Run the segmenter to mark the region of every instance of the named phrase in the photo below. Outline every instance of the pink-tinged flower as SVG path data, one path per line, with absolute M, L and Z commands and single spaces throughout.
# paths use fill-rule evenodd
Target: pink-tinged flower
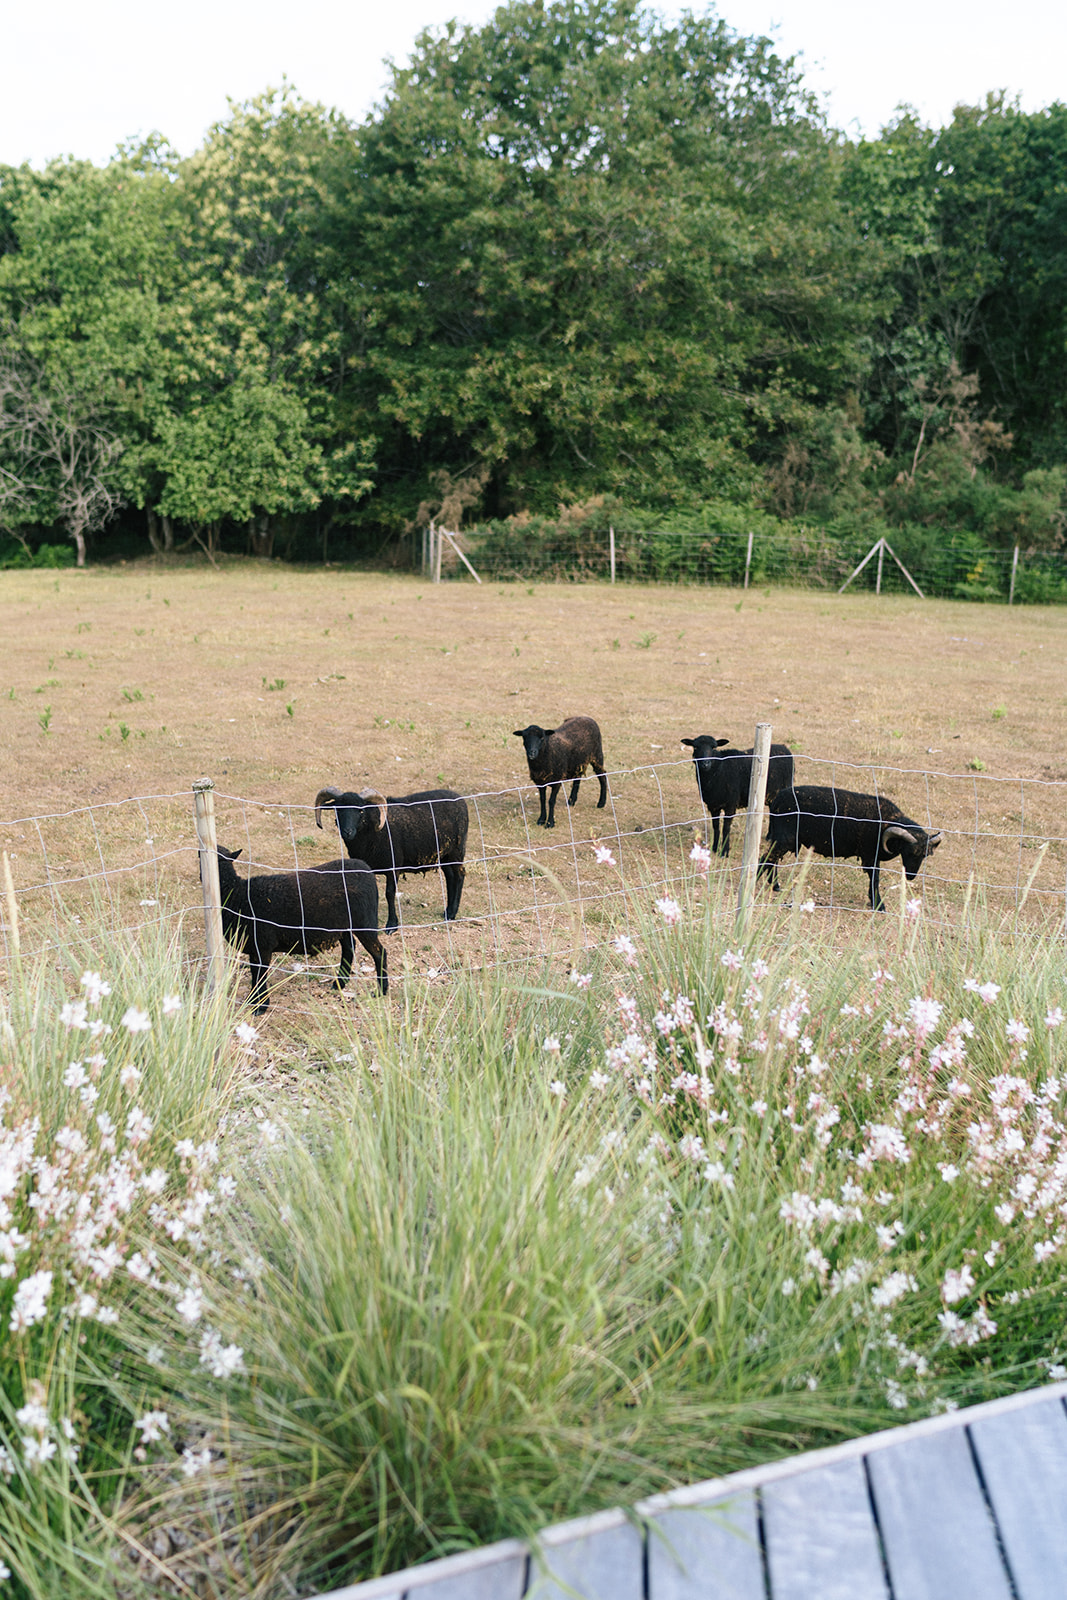
M 922 900 L 916 897 L 908 899 L 905 905 L 905 915 L 908 920 L 913 921 L 917 921 L 921 915 L 922 911 Z
M 250 1047 L 258 1037 L 258 1032 L 252 1025 L 246 1022 L 242 1022 L 235 1026 L 234 1033 L 239 1042 Z
M 1010 1042 L 1022 1044 L 1030 1037 L 1030 1028 L 1020 1020 L 1011 1017 L 1008 1022 L 1006 1028 L 1007 1037 Z
M 571 982 L 580 990 L 587 990 L 591 983 L 592 973 L 581 973 L 576 969 L 572 969 L 569 976 Z
M 152 1120 L 145 1114 L 141 1108 L 135 1106 L 128 1115 L 126 1125 L 126 1134 L 128 1142 L 135 1145 L 145 1141 L 151 1134 L 153 1126 Z
M 636 966 L 637 951 L 634 942 L 627 935 L 620 935 L 615 937 L 612 943 L 616 952 L 622 956 L 628 965 Z
M 1034 1254 L 1037 1261 L 1042 1262 L 1055 1254 L 1057 1247 L 1055 1240 L 1049 1239 L 1042 1241 L 1038 1241 L 1034 1246 Z
M 86 971 L 82 976 L 81 985 L 86 992 L 85 996 L 88 1004 L 94 1006 L 99 1005 L 101 999 L 111 994 L 111 986 L 96 972 Z
M 742 952 L 734 952 L 727 950 L 721 957 L 721 964 L 730 971 L 735 972 L 740 970 L 743 962 L 743 957 Z
M 770 969 L 769 964 L 762 958 L 757 958 L 752 964 L 751 971 L 751 975 L 754 981 L 758 983 L 768 976 Z
M 161 1009 L 163 1017 L 170 1017 L 176 1015 L 181 1011 L 183 1003 L 179 995 L 170 994 L 163 997 Z
M 72 1089 L 80 1088 L 90 1080 L 82 1062 L 71 1062 L 65 1071 L 62 1080 L 65 1086 Z
M 593 847 L 596 863 L 611 866 L 616 866 L 617 862 L 608 846 L 596 842 Z
M 938 1163 L 938 1169 L 943 1180 L 947 1183 L 952 1183 L 959 1175 L 960 1170 L 954 1163 Z
M 146 1012 L 136 1007 L 131 1006 L 123 1015 L 121 1022 L 131 1035 L 150 1031 L 152 1026 L 150 1017 Z
M 1050 1029 L 1055 1029 L 1062 1025 L 1065 1015 L 1062 1007 L 1057 1007 L 1048 1009 L 1045 1019 L 1045 1026 Z
M 681 906 L 671 897 L 664 897 L 655 901 L 655 909 L 661 915 L 668 927 L 675 927 L 681 922 L 683 914 Z
M 559 1038 L 555 1036 L 547 1036 L 543 1042 L 542 1048 L 544 1052 L 557 1057 L 560 1055 L 561 1049 Z
M 980 999 L 987 1005 L 992 1005 L 996 1000 L 1001 992 L 1000 986 L 991 981 L 980 985 L 976 991 Z
M 937 1024 L 943 1009 L 942 1004 L 934 998 L 916 996 L 909 1002 L 908 1019 L 918 1039 L 923 1039 Z
M 975 1287 L 973 1272 L 968 1264 L 964 1264 L 960 1269 L 947 1269 L 941 1288 L 941 1295 L 946 1304 L 954 1304 L 969 1295 Z
M 566 1084 L 561 1080 L 556 1079 L 551 1081 L 548 1086 L 549 1092 L 551 1095 L 562 1100 L 566 1097 Z
M 162 1438 L 165 1433 L 170 1433 L 170 1425 L 168 1415 L 165 1411 L 157 1410 L 147 1411 L 141 1418 L 134 1419 L 133 1426 L 141 1430 L 141 1443 L 146 1444 L 156 1442 Z
M 224 1345 L 218 1333 L 208 1327 L 202 1334 L 200 1340 L 200 1364 L 206 1366 L 217 1379 L 225 1380 L 234 1375 L 245 1371 L 243 1360 L 243 1349 L 234 1344 Z
M 26 1465 L 32 1469 L 44 1464 L 53 1458 L 57 1452 L 57 1446 L 53 1441 L 37 1437 L 22 1438 L 23 1455 Z
M 689 854 L 689 859 L 694 862 L 700 872 L 706 874 L 710 868 L 711 860 L 711 853 L 698 839 L 694 844 Z
M 606 1074 L 598 1070 L 593 1070 L 589 1076 L 589 1084 L 591 1088 L 598 1090 L 605 1088 L 610 1083 L 610 1077 Z
M 903 1271 L 895 1271 L 887 1276 L 880 1285 L 872 1287 L 871 1295 L 873 1304 L 880 1309 L 888 1308 L 909 1292 L 916 1292 L 918 1287 L 914 1277 Z
M 120 1072 L 119 1079 L 121 1086 L 128 1092 L 132 1093 L 140 1081 L 142 1075 L 140 1070 L 132 1064 L 126 1064 Z
M 758 1099 L 752 1103 L 750 1110 L 761 1119 L 765 1116 L 768 1108 L 767 1102 L 761 1099 Z
M 210 1448 L 197 1451 L 187 1446 L 182 1452 L 181 1462 L 183 1474 L 190 1478 L 209 1468 L 212 1460 Z

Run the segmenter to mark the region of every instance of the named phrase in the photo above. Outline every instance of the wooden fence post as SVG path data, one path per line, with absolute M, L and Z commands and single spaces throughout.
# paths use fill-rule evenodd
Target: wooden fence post
M 1009 595 L 1009 606 L 1013 605 L 1019 554 L 1019 546 L 1017 543 L 1014 548 L 1013 559 L 1011 571 Z
M 227 973 L 226 953 L 222 922 L 221 892 L 219 877 L 212 780 L 204 779 L 193 783 L 194 802 L 204 908 L 209 991 L 219 992 L 225 985 Z
M 758 723 L 756 727 L 749 787 L 749 800 L 746 818 L 741 873 L 737 905 L 737 920 L 740 927 L 745 923 L 754 893 L 762 832 L 772 730 L 770 723 Z
M 749 586 L 751 561 L 753 549 L 754 533 L 751 529 L 748 536 L 744 582 L 743 586 L 746 591 Z
M 879 540 L 876 585 L 876 594 L 880 596 L 882 583 L 885 542 L 884 538 Z

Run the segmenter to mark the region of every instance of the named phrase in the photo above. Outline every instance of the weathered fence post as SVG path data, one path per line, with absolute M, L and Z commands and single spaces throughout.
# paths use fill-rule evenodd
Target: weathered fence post
M 1008 602 L 1010 607 L 1013 604 L 1019 555 L 1019 545 L 1016 543 L 1014 549 L 1010 581 L 1009 598 Z
M 20 953 L 20 936 L 18 910 L 13 878 L 8 852 L 4 850 L 2 858 L 4 886 L 12 954 L 18 959 Z
M 610 568 L 610 580 L 611 584 L 615 584 L 616 580 L 616 554 L 615 537 L 613 525 L 609 525 L 609 546 Z
M 748 537 L 744 581 L 743 587 L 746 591 L 749 586 L 751 561 L 753 549 L 754 531 L 750 530 Z
M 441 533 L 436 529 L 435 524 L 431 522 L 432 557 L 433 567 L 432 581 L 436 584 L 440 584 L 441 578 L 443 541 Z
M 885 543 L 884 539 L 880 539 L 878 549 L 878 557 L 876 583 L 876 595 L 880 595 L 882 583 Z
M 208 961 L 208 986 L 213 993 L 221 990 L 226 980 L 226 955 L 222 921 L 221 893 L 219 876 L 212 779 L 194 781 L 193 787 L 205 920 L 206 946 Z
M 770 723 L 758 723 L 756 727 L 749 788 L 749 800 L 746 818 L 741 873 L 737 905 L 737 921 L 740 926 L 746 921 L 755 887 L 762 832 L 772 730 Z

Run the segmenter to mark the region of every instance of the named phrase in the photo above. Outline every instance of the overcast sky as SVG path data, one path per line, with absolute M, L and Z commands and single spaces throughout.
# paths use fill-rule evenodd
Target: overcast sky
M 305 98 L 324 101 L 359 119 L 380 96 L 386 80 L 383 58 L 405 59 L 419 30 L 455 15 L 476 24 L 488 20 L 495 6 L 475 0 L 192 0 L 162 5 L 136 0 L 0 0 L 4 66 L 0 111 L 0 162 L 41 164 L 54 155 L 71 154 L 104 163 L 120 141 L 158 128 L 184 155 L 196 148 L 210 124 L 226 115 L 227 97 L 242 100 L 287 77 Z M 738 32 L 771 34 L 785 53 L 802 53 L 810 85 L 825 97 L 832 121 L 852 132 L 876 133 L 900 102 L 909 102 L 931 123 L 947 122 L 956 103 L 980 101 L 990 89 L 1005 88 L 1031 110 L 1067 97 L 1067 0 L 900 0 L 883 5 L 847 0 L 725 0 L 720 12 Z M 670 2 L 660 8 L 672 16 L 683 8 Z

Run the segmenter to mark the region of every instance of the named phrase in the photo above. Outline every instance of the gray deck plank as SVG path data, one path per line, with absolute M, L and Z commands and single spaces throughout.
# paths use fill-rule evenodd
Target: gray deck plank
M 522 1600 L 527 1566 L 526 1559 L 513 1557 L 481 1568 L 464 1573 L 444 1576 L 430 1583 L 409 1591 L 404 1600 Z
M 610 1528 L 552 1544 L 542 1541 L 538 1545 L 544 1565 L 535 1557 L 531 1560 L 529 1594 L 530 1600 L 629 1600 L 644 1600 L 644 1556 L 641 1535 L 627 1522 Z
M 649 1520 L 648 1543 L 649 1600 L 766 1600 L 755 1496 L 752 1491 L 699 1506 L 669 1510 Z
M 1011 1591 L 992 1521 L 972 1459 L 963 1425 L 946 1432 L 908 1440 L 870 1454 L 867 1464 L 895 1600 L 1011 1600 Z
M 773 1600 L 889 1600 L 884 1569 L 862 1460 L 856 1459 L 812 1470 L 766 1485 L 762 1492 L 764 1530 Z
M 1058 1398 L 1025 1410 L 975 1421 L 970 1430 L 1019 1600 L 1061 1600 L 1067 1593 L 1067 1413 Z

